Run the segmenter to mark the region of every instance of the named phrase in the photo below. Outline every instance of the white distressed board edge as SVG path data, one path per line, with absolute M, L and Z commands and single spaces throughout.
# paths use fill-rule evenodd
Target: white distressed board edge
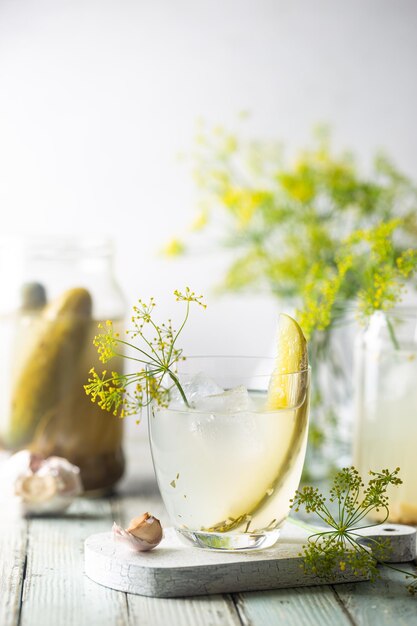
M 300 550 L 308 535 L 305 531 L 287 524 L 279 542 L 271 548 L 259 551 L 227 552 L 199 549 L 183 544 L 172 528 L 166 529 L 164 539 L 159 546 L 150 552 L 136 553 L 130 551 L 120 543 L 115 542 L 111 533 L 101 533 L 92 535 L 85 541 L 85 574 L 97 583 L 115 590 L 152 597 L 176 597 L 306 586 L 366 580 L 368 578 L 353 575 L 350 571 L 339 572 L 331 581 L 325 581 L 303 571 Z

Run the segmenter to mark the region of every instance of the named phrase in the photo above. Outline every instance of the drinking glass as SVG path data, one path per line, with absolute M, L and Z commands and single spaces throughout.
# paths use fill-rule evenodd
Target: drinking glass
M 151 405 L 149 409 L 149 428 L 152 456 L 160 491 L 171 521 L 179 535 L 198 547 L 225 550 L 245 550 L 270 547 L 277 541 L 282 526 L 290 510 L 290 500 L 298 487 L 303 465 L 307 440 L 309 405 L 310 373 L 309 369 L 273 378 L 275 383 L 283 386 L 288 406 L 284 409 L 274 410 L 268 407 L 268 388 L 274 367 L 274 359 L 244 357 L 188 357 L 181 365 L 178 375 L 193 408 L 187 408 L 175 396 L 168 407 Z

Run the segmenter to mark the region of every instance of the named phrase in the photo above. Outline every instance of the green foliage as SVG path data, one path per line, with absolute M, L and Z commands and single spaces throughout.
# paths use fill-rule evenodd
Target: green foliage
M 195 179 L 200 191 L 199 214 L 193 226 L 194 231 L 211 230 L 223 246 L 236 249 L 235 260 L 228 269 L 222 287 L 228 290 L 238 290 L 268 286 L 275 295 L 293 301 L 299 308 L 299 320 L 307 336 L 332 326 L 352 303 L 358 306 L 360 316 L 367 319 L 375 310 L 387 310 L 399 302 L 405 283 L 417 269 L 417 192 L 411 182 L 385 157 L 376 156 L 370 175 L 361 174 L 351 154 L 336 155 L 332 152 L 328 132 L 322 129 L 315 138 L 311 148 L 301 151 L 290 166 L 283 160 L 281 146 L 272 142 L 255 142 L 245 141 L 221 129 L 206 132 L 204 126 L 199 133 L 193 158 Z M 184 241 L 175 238 L 176 245 L 165 249 L 172 254 L 182 254 L 186 249 Z
M 108 411 L 121 418 L 130 415 L 140 413 L 141 409 L 153 401 L 162 406 L 167 406 L 170 391 L 173 386 L 177 387 L 187 407 L 188 402 L 176 374 L 176 366 L 183 357 L 182 350 L 177 345 L 177 341 L 188 319 L 190 304 L 195 303 L 203 307 L 202 296 L 198 296 L 187 287 L 183 294 L 177 290 L 173 293 L 177 301 L 186 303 L 185 315 L 178 330 L 174 330 L 171 319 L 159 325 L 154 320 L 153 314 L 156 304 L 152 297 L 148 303 L 139 300 L 138 305 L 133 307 L 132 327 L 125 332 L 132 341 L 121 340 L 119 333 L 114 332 L 112 321 L 98 325 L 102 332 L 95 337 L 94 344 L 97 348 L 100 360 L 105 364 L 114 357 L 121 357 L 139 364 L 137 372 L 126 374 L 104 370 L 100 375 L 92 367 L 88 381 L 84 387 L 86 394 L 104 410 Z M 166 377 L 171 384 L 165 385 Z
M 372 581 L 379 577 L 378 563 L 383 563 L 389 554 L 390 546 L 389 541 L 372 540 L 372 550 L 367 549 L 361 542 L 361 529 L 371 526 L 365 519 L 372 511 L 383 512 L 386 521 L 389 514 L 387 491 L 388 486 L 401 484 L 402 482 L 398 475 L 399 468 L 391 472 L 385 469 L 380 472 L 370 472 L 371 478 L 366 487 L 355 467 L 341 469 L 335 476 L 330 492 L 328 507 L 326 497 L 316 488 L 306 485 L 301 491 L 297 491 L 292 502 L 292 508 L 297 512 L 302 508 L 309 514 L 317 516 L 325 525 L 323 529 L 310 536 L 307 544 L 303 547 L 304 570 L 330 581 L 335 573 L 349 568 L 355 575 L 369 576 Z M 408 585 L 408 589 L 413 595 L 417 590 L 417 576 L 402 572 L 413 581 Z M 371 539 L 367 538 L 368 545 Z

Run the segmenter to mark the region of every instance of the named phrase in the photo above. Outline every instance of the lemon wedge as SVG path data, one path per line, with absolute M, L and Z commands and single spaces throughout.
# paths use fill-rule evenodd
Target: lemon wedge
M 293 318 L 285 314 L 281 314 L 278 323 L 278 351 L 275 364 L 275 368 L 271 376 L 267 400 L 267 410 L 276 410 L 298 406 L 303 400 L 307 378 L 308 360 L 307 342 L 299 325 Z M 288 375 L 303 372 L 305 373 L 292 376 Z

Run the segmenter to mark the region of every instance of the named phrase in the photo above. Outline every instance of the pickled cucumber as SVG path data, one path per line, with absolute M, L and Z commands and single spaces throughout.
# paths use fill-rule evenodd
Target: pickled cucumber
M 88 334 L 92 311 L 92 300 L 89 292 L 82 288 L 75 288 L 67 291 L 59 298 L 45 307 L 40 315 L 41 323 L 36 337 L 21 367 L 12 393 L 10 426 L 5 438 L 8 448 L 18 448 L 30 442 L 35 430 L 40 421 L 55 411 L 65 397 L 72 392 L 79 360 Z

